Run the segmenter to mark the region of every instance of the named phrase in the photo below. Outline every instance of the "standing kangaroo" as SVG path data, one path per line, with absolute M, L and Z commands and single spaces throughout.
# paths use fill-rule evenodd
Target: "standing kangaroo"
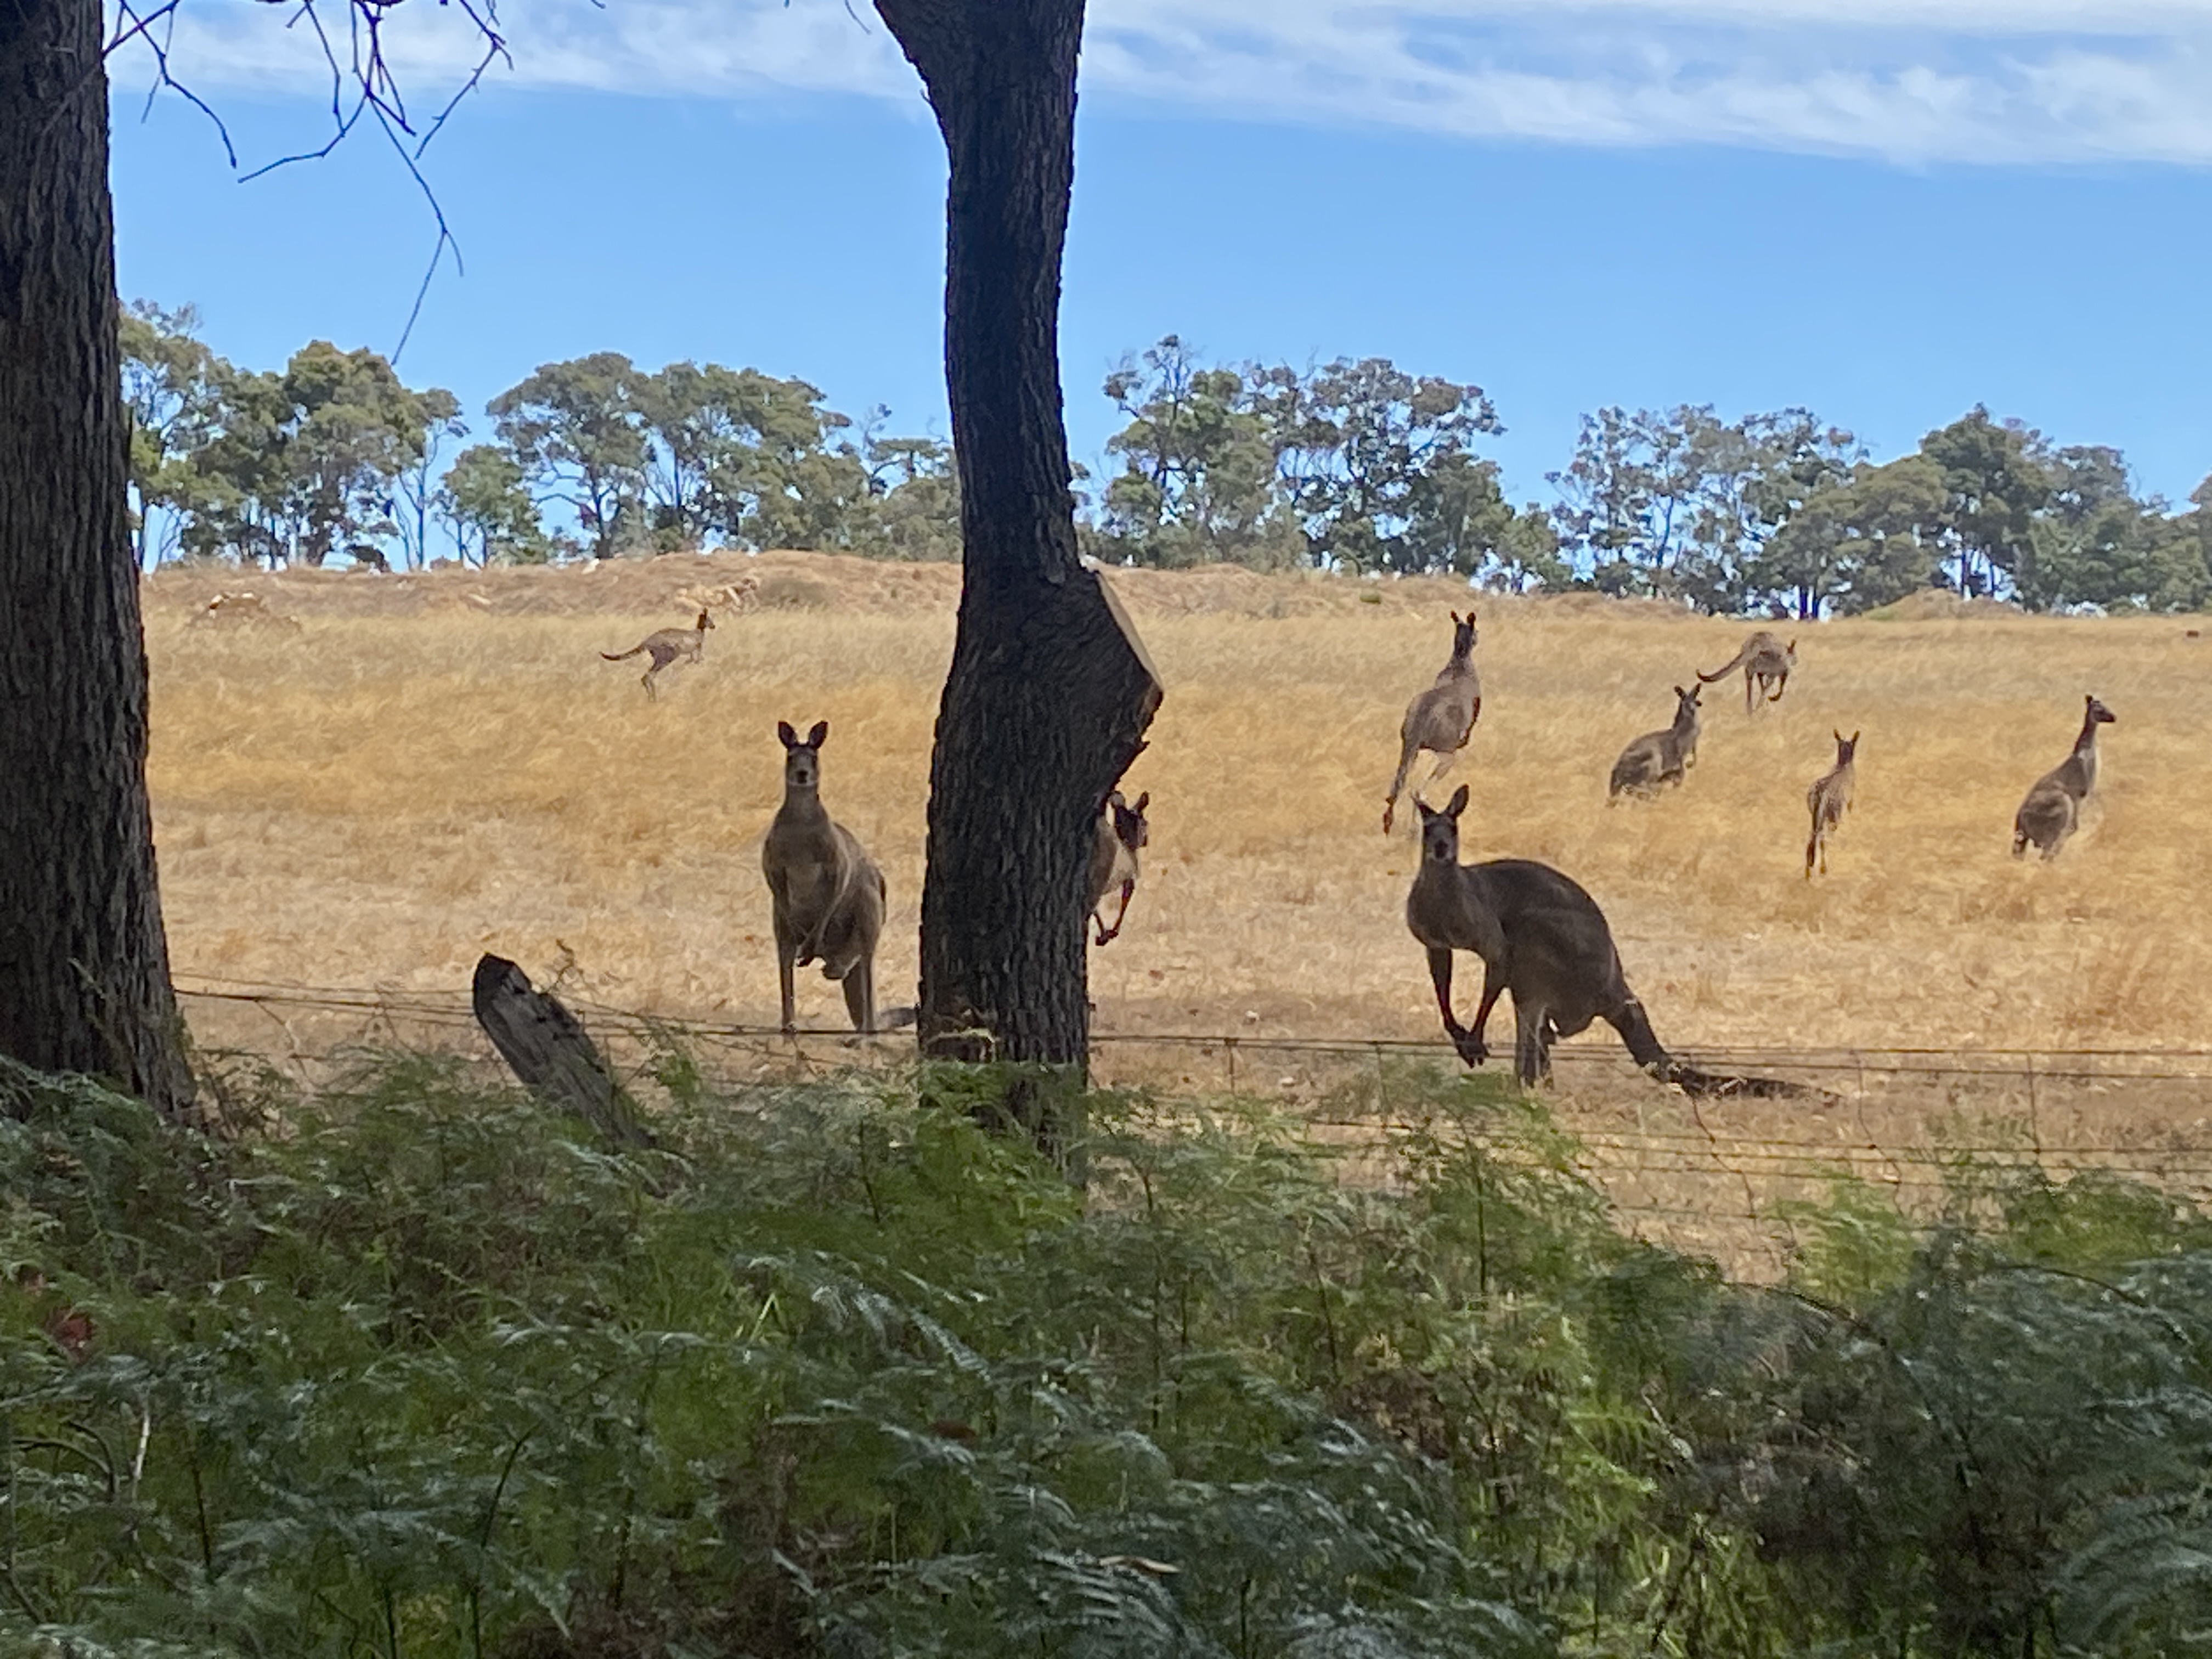
M 774 935 L 780 980 L 781 1027 L 787 1035 L 795 1032 L 793 971 L 820 959 L 824 977 L 841 981 L 853 1026 L 864 1034 L 876 1030 L 872 965 L 884 919 L 886 892 L 884 877 L 853 834 L 832 820 L 820 801 L 820 750 L 829 732 L 828 721 L 816 723 L 803 743 L 787 722 L 779 722 L 776 732 L 786 750 L 783 800 L 762 846 L 762 866 L 772 896 Z
M 1133 808 L 1118 790 L 1109 794 L 1097 826 L 1095 844 L 1089 875 L 1090 915 L 1097 932 L 1093 943 L 1103 947 L 1119 934 L 1139 877 L 1138 851 L 1148 844 L 1148 824 L 1145 814 L 1149 803 L 1149 792 L 1140 794 Z M 1115 923 L 1109 929 L 1099 913 L 1106 898 L 1117 884 L 1120 889 L 1120 906 Z
M 654 682 L 658 674 L 680 659 L 696 664 L 701 659 L 705 632 L 716 626 L 708 611 L 702 608 L 692 629 L 666 629 L 655 631 L 629 650 L 619 653 L 600 653 L 605 660 L 620 661 L 642 653 L 649 653 L 652 663 L 641 681 L 650 698 L 658 697 Z
M 1612 767 L 1607 800 L 1616 799 L 1624 793 L 1649 797 L 1664 784 L 1680 785 L 1694 758 L 1700 726 L 1699 706 L 1702 690 L 1696 687 L 1686 690 L 1678 685 L 1674 688 L 1678 707 L 1669 728 L 1641 735 L 1628 744 Z
M 2116 716 L 2094 696 L 2086 696 L 2084 721 L 2069 757 L 2057 768 L 2040 777 L 2027 793 L 2015 817 L 2013 856 L 2019 859 L 2032 841 L 2045 860 L 2054 858 L 2078 828 L 2081 806 L 2094 788 L 2098 774 L 2097 727 L 2103 723 L 2116 723 Z
M 1705 684 L 1720 681 L 1740 668 L 1743 672 L 1747 714 L 1753 708 L 1753 684 L 1755 678 L 1763 701 L 1771 702 L 1780 701 L 1796 660 L 1796 641 L 1785 643 L 1773 632 L 1762 629 L 1750 635 L 1730 663 L 1711 673 L 1698 672 L 1698 678 Z
M 1440 757 L 1428 781 L 1432 783 L 1445 774 L 1468 741 L 1481 705 L 1480 679 L 1471 658 L 1477 637 L 1475 613 L 1472 609 L 1464 617 L 1450 612 L 1455 628 L 1451 656 L 1430 688 L 1418 695 L 1408 706 L 1401 725 L 1401 752 L 1386 802 L 1382 824 L 1386 836 L 1393 829 L 1395 806 L 1418 754 L 1425 750 Z
M 1837 748 L 1835 765 L 1811 786 L 1806 797 L 1811 817 L 1811 830 L 1806 851 L 1806 878 L 1811 879 L 1817 854 L 1820 873 L 1826 873 L 1826 849 L 1829 838 L 1853 803 L 1855 790 L 1855 751 L 1861 733 L 1856 730 L 1848 740 L 1838 731 L 1833 732 Z

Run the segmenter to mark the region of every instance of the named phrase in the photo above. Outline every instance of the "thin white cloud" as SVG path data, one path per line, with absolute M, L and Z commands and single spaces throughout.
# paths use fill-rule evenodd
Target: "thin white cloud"
M 1389 126 L 1451 136 L 1593 145 L 1713 144 L 1873 156 L 1905 163 L 2212 162 L 2212 0 L 1092 0 L 1082 76 L 1090 99 L 1251 121 Z M 492 78 L 520 87 L 750 100 L 774 94 L 833 93 L 920 104 L 914 75 L 862 0 L 512 0 L 501 15 L 514 59 Z M 289 91 L 313 82 L 323 60 L 313 36 L 258 0 L 186 0 L 174 40 L 178 74 L 202 87 Z M 386 42 L 392 67 L 425 99 L 466 73 L 477 45 L 458 6 L 395 8 Z

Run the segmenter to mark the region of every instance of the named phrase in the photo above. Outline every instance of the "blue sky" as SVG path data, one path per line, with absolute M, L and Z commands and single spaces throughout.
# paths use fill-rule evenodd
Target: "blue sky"
M 1425 0 L 1395 6 L 1282 0 L 1094 0 L 1086 49 L 1062 341 L 1073 451 L 1095 464 L 1114 419 L 1097 384 L 1120 355 L 1174 331 L 1219 358 L 1376 356 L 1486 386 L 1509 429 L 1492 447 L 1516 499 L 1537 495 L 1571 450 L 1577 413 L 1605 404 L 1715 403 L 1725 415 L 1802 403 L 1891 455 L 1978 401 L 2067 441 L 2119 444 L 2148 488 L 2184 497 L 2212 466 L 2212 0 L 1861 0 L 1855 6 L 1796 0 Z M 514 0 L 501 14 L 515 56 L 440 136 L 425 164 L 467 263 L 439 275 L 401 364 L 410 383 L 450 386 L 471 411 L 543 361 L 612 348 L 649 367 L 684 356 L 805 376 L 848 413 L 889 404 L 897 430 L 945 430 L 939 349 L 943 154 L 915 82 L 878 26 L 863 30 L 835 0 Z M 271 367 L 310 337 L 392 349 L 434 240 L 433 220 L 393 152 L 365 131 L 330 158 L 239 184 L 205 118 L 170 96 L 140 119 L 147 65 L 126 46 L 116 61 L 114 172 L 122 292 L 202 308 L 210 343 L 238 362 Z M 187 0 L 177 70 L 222 112 L 246 167 L 319 142 L 329 114 L 301 32 L 248 0 Z M 452 11 L 401 7 L 389 43 L 405 85 L 429 108 L 466 61 Z

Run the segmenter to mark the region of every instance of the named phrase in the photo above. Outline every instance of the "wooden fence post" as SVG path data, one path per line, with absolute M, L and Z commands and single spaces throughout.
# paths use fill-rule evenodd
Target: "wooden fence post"
M 557 999 L 536 990 L 516 963 L 488 953 L 481 957 L 473 975 L 472 1000 L 477 1020 L 520 1082 L 550 1103 L 582 1116 L 607 1139 L 619 1146 L 650 1146 L 653 1138 L 637 1121 L 635 1106 L 616 1084 L 610 1070 L 579 1020 Z

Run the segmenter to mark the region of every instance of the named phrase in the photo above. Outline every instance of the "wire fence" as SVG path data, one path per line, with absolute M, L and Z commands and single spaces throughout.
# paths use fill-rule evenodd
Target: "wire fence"
M 1800 1217 L 1845 1180 L 1886 1194 L 1911 1221 L 1961 1220 L 1960 1198 L 2008 1170 L 2144 1182 L 2184 1202 L 2212 1206 L 2212 1049 L 2119 1047 L 2056 1049 L 1747 1046 L 1686 1050 L 1680 1057 L 1708 1071 L 1760 1074 L 1799 1086 L 1794 1097 L 1692 1098 L 1651 1082 L 1613 1045 L 1608 1039 L 1557 1047 L 1551 1110 L 1572 1139 L 1575 1167 L 1602 1190 L 1628 1229 L 1712 1257 L 1741 1277 L 1771 1277 L 1787 1265 Z M 1395 1148 L 1409 1136 L 1432 1133 L 1458 1060 L 1442 1037 L 1094 1031 L 1091 1070 L 1101 1085 L 1151 1088 L 1169 1097 L 1224 1094 L 1267 1099 L 1301 1119 L 1315 1137 L 1340 1146 L 1353 1177 L 1388 1182 L 1401 1166 Z M 198 979 L 179 988 L 204 1051 L 275 1065 L 312 1089 L 365 1048 L 429 1049 L 497 1066 L 465 994 Z M 601 1005 L 560 989 L 627 1082 L 635 1084 L 679 1050 L 708 1076 L 728 1085 L 819 1076 L 853 1066 L 896 1066 L 913 1058 L 911 1034 L 862 1038 L 846 1030 L 781 1030 L 724 1019 L 659 1018 Z

